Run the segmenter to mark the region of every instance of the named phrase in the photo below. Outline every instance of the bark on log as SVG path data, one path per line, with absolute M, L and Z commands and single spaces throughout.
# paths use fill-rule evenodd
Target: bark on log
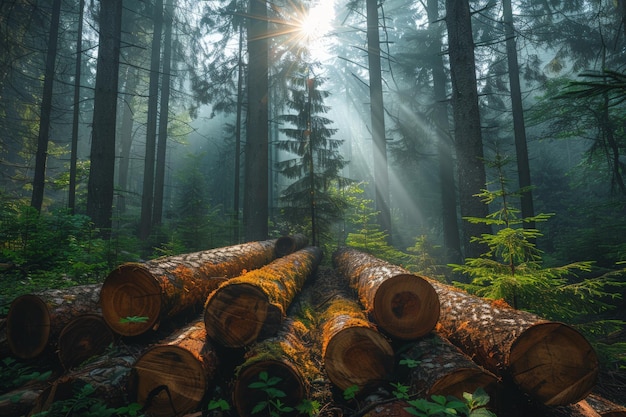
M 267 394 L 258 389 L 250 388 L 251 383 L 259 381 L 259 374 L 266 371 L 270 378 L 278 377 L 280 381 L 273 387 L 287 394 L 282 400 L 287 406 L 294 407 L 300 403 L 307 395 L 309 391 L 309 381 L 313 378 L 306 372 L 315 373 L 314 367 L 309 356 L 309 349 L 304 345 L 303 338 L 308 330 L 299 322 L 287 318 L 276 336 L 252 345 L 237 373 L 233 391 L 233 403 L 240 417 L 250 417 L 256 404 L 267 399 Z
M 319 277 L 315 284 L 317 293 L 314 298 L 323 302 L 317 308 L 320 312 L 321 338 L 321 346 L 324 368 L 329 380 L 342 391 L 354 385 L 358 386 L 360 392 L 365 392 L 373 388 L 380 383 L 388 380 L 393 370 L 394 360 L 394 352 L 388 341 L 368 319 L 357 299 L 355 294 L 342 288 L 335 275 Z M 319 278 L 325 278 L 324 282 Z
M 7 417 L 19 417 L 28 414 L 35 405 L 39 396 L 47 386 L 47 383 L 35 383 L 24 386 L 7 393 L 0 395 L 0 416 Z
M 112 271 L 106 278 L 102 287 L 102 309 L 103 317 L 114 332 L 124 336 L 136 336 L 158 327 L 161 321 L 196 308 L 200 310 L 208 295 L 226 278 L 237 276 L 244 271 L 258 268 L 272 261 L 275 255 L 275 240 L 253 242 L 205 251 L 153 260 L 140 264 L 125 264 Z M 123 320 L 142 316 L 145 320 Z
M 616 404 L 609 400 L 605 398 L 595 394 L 591 394 L 586 398 L 586 402 L 597 412 L 603 417 L 626 417 L 626 407 Z
M 463 398 L 463 392 L 474 393 L 477 388 L 482 387 L 489 395 L 491 399 L 491 404 L 495 404 L 498 388 L 498 379 L 495 375 L 476 364 L 456 347 L 444 338 L 432 332 L 413 344 L 402 356 L 408 359 L 419 361 L 418 365 L 410 370 L 410 390 L 409 394 L 417 398 L 429 398 L 433 395 L 454 396 L 458 398 Z
M 301 234 L 296 234 L 292 235 L 279 237 L 276 241 L 275 248 L 276 256 L 277 258 L 285 256 L 295 252 L 307 246 L 308 244 L 308 239 L 305 235 Z
M 365 307 L 375 323 L 385 332 L 394 338 L 405 340 L 413 340 L 425 335 L 432 331 L 436 324 L 439 316 L 439 300 L 437 294 L 429 283 L 423 278 L 373 256 L 350 248 L 340 248 L 333 254 L 333 263 L 339 272 L 349 280 L 350 286 L 357 290 L 361 304 Z
M 103 353 L 109 345 L 114 342 L 114 334 L 104 320 L 101 315 L 93 314 L 84 314 L 75 318 L 66 325 L 62 330 L 58 339 L 58 355 L 63 368 L 67 370 L 77 366 L 91 357 Z
M 129 390 L 140 404 L 144 405 L 148 414 L 152 416 L 168 416 L 181 415 L 195 409 L 198 405 L 212 384 L 218 364 L 218 359 L 214 349 L 207 339 L 204 321 L 200 318 L 170 336 L 157 345 L 150 348 L 141 355 L 134 364 L 129 386 Z
M 11 304 L 7 318 L 7 337 L 9 348 L 14 356 L 24 359 L 31 359 L 40 355 L 48 348 L 54 348 L 62 329 L 75 318 L 83 314 L 96 314 L 100 312 L 99 298 L 101 293 L 101 284 L 96 284 L 49 290 L 17 297 Z
M 598 359 L 592 347 L 580 333 L 565 324 L 547 321 L 533 314 L 513 309 L 502 302 L 483 299 L 435 281 L 430 281 L 441 299 L 441 314 L 437 330 L 482 366 L 500 376 L 511 378 L 519 388 L 541 403 L 552 406 L 573 404 L 585 398 L 595 385 L 598 374 Z
M 224 346 L 234 348 L 243 347 L 256 341 L 275 335 L 286 315 L 286 311 L 295 296 L 301 289 L 305 281 L 313 272 L 321 261 L 322 253 L 318 247 L 309 247 L 276 260 L 262 268 L 243 274 L 224 283 L 208 297 L 205 305 L 204 316 L 207 333 L 211 339 Z
M 102 355 L 92 362 L 87 363 L 80 367 L 72 370 L 55 381 L 41 393 L 31 414 L 50 410 L 53 404 L 61 401 L 68 400 L 75 397 L 78 390 L 89 383 L 95 392 L 89 397 L 99 399 L 112 408 L 125 406 L 132 402 L 128 396 L 127 386 L 133 364 L 140 353 L 146 347 L 138 346 L 122 345 L 107 354 Z

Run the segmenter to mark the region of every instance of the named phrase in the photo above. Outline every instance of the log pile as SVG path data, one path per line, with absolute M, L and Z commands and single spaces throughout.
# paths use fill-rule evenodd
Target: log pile
M 13 356 L 28 362 L 51 350 L 61 364 L 48 382 L 32 384 L 0 396 L 0 414 L 8 417 L 49 410 L 55 403 L 72 398 L 78 388 L 90 385 L 98 397 L 114 408 L 137 402 L 148 416 L 182 416 L 205 409 L 208 400 L 228 388 L 235 409 L 230 414 L 245 417 L 260 415 L 255 409 L 266 400 L 267 392 L 257 388 L 271 380 L 273 392 L 283 393 L 283 405 L 293 408 L 306 398 L 323 396 L 327 415 L 339 415 L 330 404 L 341 404 L 341 393 L 356 387 L 362 416 L 408 416 L 406 401 L 393 397 L 390 386 L 398 380 L 407 386 L 409 398 L 427 398 L 432 395 L 457 396 L 483 388 L 490 394 L 492 410 L 508 416 L 626 416 L 625 408 L 590 394 L 598 374 L 598 360 L 588 342 L 571 327 L 471 295 L 353 249 L 341 248 L 332 255 L 334 271 L 316 275 L 322 254 L 319 248 L 307 247 L 305 236 L 291 238 L 251 243 L 137 264 L 125 264 L 110 273 L 103 285 L 20 297 L 13 302 L 7 321 L 7 343 Z M 508 404 L 512 394 L 518 400 Z M 90 294 L 79 299 L 75 294 Z

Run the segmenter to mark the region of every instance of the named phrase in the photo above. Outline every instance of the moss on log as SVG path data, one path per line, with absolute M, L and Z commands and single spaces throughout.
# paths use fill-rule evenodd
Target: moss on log
M 278 259 L 263 267 L 246 273 L 224 283 L 207 298 L 204 311 L 205 324 L 209 337 L 221 345 L 233 348 L 243 347 L 276 334 L 286 316 L 286 311 L 295 296 L 301 289 L 306 279 L 313 274 L 321 260 L 322 254 L 318 247 L 308 247 Z
M 348 279 L 351 287 L 358 292 L 360 302 L 366 309 L 378 326 L 392 337 L 403 340 L 413 340 L 425 335 L 432 331 L 436 324 L 439 316 L 439 298 L 429 282 L 422 277 L 411 273 L 400 267 L 379 259 L 372 255 L 349 248 L 339 248 L 333 255 L 333 263 L 339 273 Z

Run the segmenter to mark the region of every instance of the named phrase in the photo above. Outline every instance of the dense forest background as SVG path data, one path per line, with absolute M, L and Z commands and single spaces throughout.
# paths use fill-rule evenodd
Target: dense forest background
M 0 299 L 4 313 L 13 297 L 32 290 L 101 281 L 109 270 L 121 263 L 303 232 L 327 253 L 339 245 L 353 245 L 421 273 L 459 283 L 477 294 L 504 299 L 511 305 L 575 324 L 590 335 L 610 358 L 606 366 L 617 373 L 625 368 L 623 264 L 626 260 L 626 156 L 626 1 L 577 1 L 414 1 L 396 0 L 336 1 L 38 0 L 0 0 Z

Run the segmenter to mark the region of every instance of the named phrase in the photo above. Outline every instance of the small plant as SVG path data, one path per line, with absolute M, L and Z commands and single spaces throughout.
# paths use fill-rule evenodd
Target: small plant
M 229 411 L 230 409 L 230 405 L 227 401 L 222 398 L 218 399 L 214 399 L 210 400 L 210 401 L 207 408 L 208 411 Z
M 413 359 L 409 358 L 404 358 L 406 359 L 402 359 L 399 361 L 399 365 L 405 365 L 407 368 L 412 369 L 418 367 L 421 362 L 418 360 Z
M 343 398 L 347 401 L 349 401 L 355 399 L 359 389 L 358 385 L 351 385 L 343 391 Z
M 259 372 L 259 380 L 249 384 L 249 388 L 257 389 L 265 393 L 266 399 L 259 402 L 255 405 L 250 414 L 257 414 L 266 411 L 270 417 L 278 417 L 282 414 L 292 412 L 295 408 L 288 406 L 280 399 L 286 397 L 286 393 L 276 386 L 283 380 L 279 377 L 271 376 L 265 371 Z
M 497 416 L 486 408 L 490 398 L 488 394 L 482 388 L 478 388 L 473 394 L 467 393 L 462 394 L 464 401 L 452 396 L 447 397 L 439 395 L 434 395 L 431 397 L 432 401 L 425 399 L 419 399 L 408 401 L 409 406 L 404 409 L 412 415 L 420 417 L 466 416 L 467 417 L 495 417 Z
M 6 392 L 13 388 L 18 387 L 29 381 L 46 381 L 50 376 L 52 371 L 43 372 L 39 372 L 35 370 L 30 366 L 24 364 L 11 357 L 9 357 L 2 360 L 0 367 L 0 388 L 2 392 Z
M 301 414 L 306 415 L 310 417 L 314 416 L 318 414 L 320 409 L 320 405 L 318 401 L 305 399 L 295 407 L 297 411 Z
M 129 316 L 121 318 L 119 322 L 123 324 L 124 323 L 143 323 L 147 322 L 148 318 L 149 317 L 141 316 Z
M 409 394 L 408 392 L 410 387 L 401 383 L 391 383 L 391 384 L 394 389 L 392 392 L 394 396 L 398 399 L 403 400 L 408 400 L 409 398 Z

